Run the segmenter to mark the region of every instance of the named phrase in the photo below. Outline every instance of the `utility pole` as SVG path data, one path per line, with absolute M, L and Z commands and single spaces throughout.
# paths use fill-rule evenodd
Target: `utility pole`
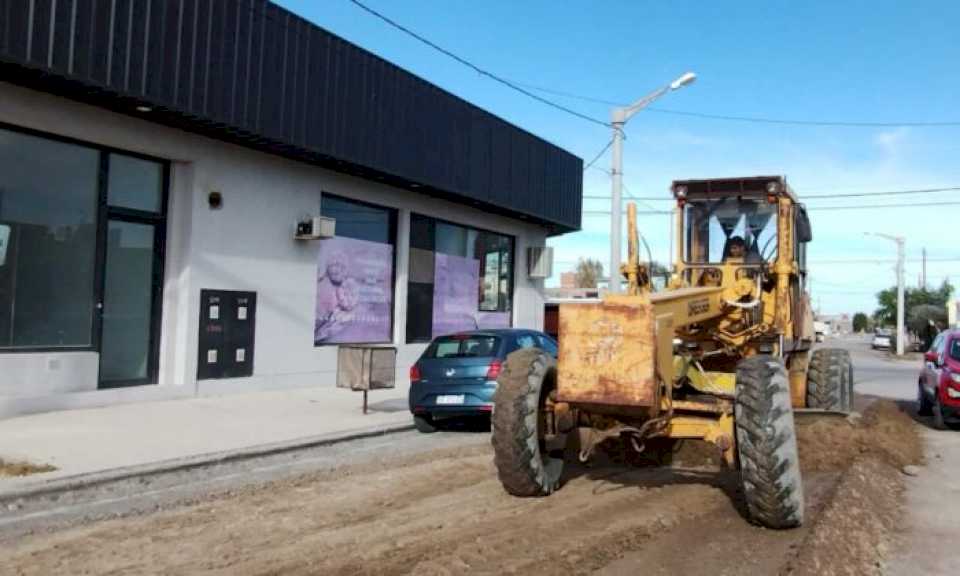
M 896 242 L 897 246 L 897 263 L 896 267 L 897 283 L 897 326 L 896 339 L 897 355 L 902 356 L 904 352 L 904 345 L 905 333 L 904 326 L 905 322 L 904 281 L 905 238 L 901 236 L 897 236 L 883 233 L 872 233 L 868 232 L 867 235 L 871 235 L 887 239 Z
M 921 284 L 921 288 L 925 290 L 927 286 L 927 265 L 926 251 L 925 246 L 922 250 L 922 261 Z
M 624 135 L 623 129 L 625 124 L 634 115 L 654 101 L 670 91 L 677 90 L 691 83 L 697 78 L 693 72 L 687 72 L 666 86 L 660 88 L 629 106 L 614 108 L 611 112 L 611 125 L 613 130 L 611 175 L 612 185 L 611 202 L 611 252 L 609 276 L 609 292 L 618 294 L 621 290 L 620 284 L 622 212 L 622 150 Z
M 905 241 L 903 237 L 896 237 L 898 255 L 897 264 L 897 277 L 898 281 L 897 294 L 897 355 L 902 356 L 904 352 L 904 341 L 905 337 L 904 324 L 905 305 L 904 300 L 904 245 Z

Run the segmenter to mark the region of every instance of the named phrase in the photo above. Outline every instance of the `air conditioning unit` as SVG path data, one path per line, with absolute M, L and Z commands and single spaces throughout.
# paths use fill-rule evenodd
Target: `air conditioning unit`
M 547 278 L 552 275 L 553 261 L 553 247 L 540 246 L 538 247 L 528 247 L 527 252 L 528 276 L 531 278 Z
M 334 237 L 336 220 L 332 218 L 318 216 L 306 219 L 298 220 L 295 227 L 295 239 L 300 240 L 313 240 Z

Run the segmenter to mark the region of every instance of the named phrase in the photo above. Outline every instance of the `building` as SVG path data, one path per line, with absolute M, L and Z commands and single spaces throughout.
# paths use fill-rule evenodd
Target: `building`
M 407 368 L 434 334 L 477 326 L 542 327 L 544 304 L 542 275 L 528 269 L 528 254 L 551 236 L 580 228 L 583 160 L 264 0 L 205 2 L 8 0 L 0 4 L 0 342 L 0 416 L 33 411 L 228 392 L 334 385 L 339 345 L 358 344 L 397 347 L 397 380 L 405 384 Z

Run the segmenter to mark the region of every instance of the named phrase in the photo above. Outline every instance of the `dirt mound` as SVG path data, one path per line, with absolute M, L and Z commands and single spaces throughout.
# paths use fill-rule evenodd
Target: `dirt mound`
M 797 576 L 866 575 L 883 574 L 886 558 L 895 540 L 904 485 L 903 479 L 898 469 L 875 457 L 869 456 L 855 462 L 843 475 L 834 494 L 799 548 L 797 556 L 783 573 Z
M 804 471 L 839 471 L 848 468 L 855 459 L 868 456 L 874 457 L 898 469 L 904 465 L 921 463 L 923 458 L 923 445 L 915 421 L 894 403 L 886 400 L 879 400 L 872 403 L 859 418 L 816 414 L 796 414 L 796 422 L 801 465 Z
M 26 462 L 18 461 L 6 461 L 0 458 L 0 478 L 5 477 L 12 477 L 25 476 L 38 473 L 54 471 L 56 468 L 49 465 L 37 465 Z
M 923 461 L 923 442 L 916 423 L 893 402 L 882 400 L 871 403 L 859 419 L 824 416 L 799 416 L 797 425 L 801 462 L 804 469 L 810 471 L 843 471 L 839 482 L 785 573 L 801 575 L 830 575 L 837 574 L 870 575 L 883 573 L 884 562 L 898 532 L 904 487 L 902 467 L 908 464 L 917 464 Z

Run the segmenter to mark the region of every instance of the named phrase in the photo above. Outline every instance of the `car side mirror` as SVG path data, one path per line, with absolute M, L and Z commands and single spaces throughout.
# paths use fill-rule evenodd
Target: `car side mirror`
M 925 361 L 933 363 L 937 365 L 939 361 L 939 357 L 936 351 L 927 351 L 924 355 Z

